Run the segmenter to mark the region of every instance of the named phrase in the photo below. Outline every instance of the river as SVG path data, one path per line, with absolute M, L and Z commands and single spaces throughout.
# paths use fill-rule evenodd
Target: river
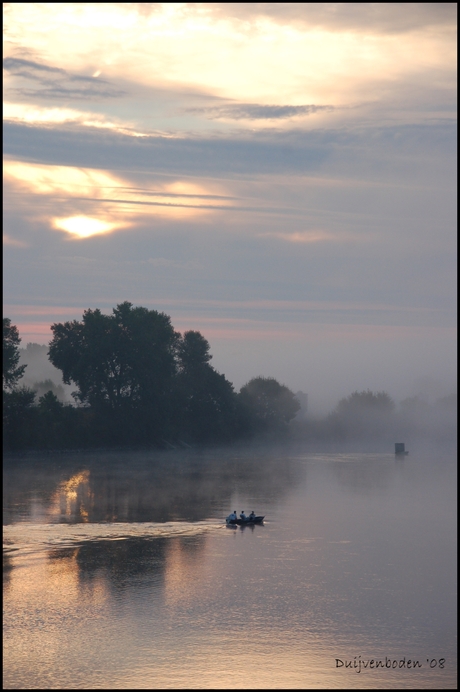
M 390 452 L 308 451 L 299 447 L 167 452 L 107 452 L 76 454 L 38 454 L 6 460 L 4 468 L 4 641 L 3 684 L 5 689 L 305 688 L 375 688 L 452 689 L 456 688 L 456 452 L 423 447 L 399 459 Z M 264 526 L 226 527 L 224 519 L 233 509 L 265 515 Z

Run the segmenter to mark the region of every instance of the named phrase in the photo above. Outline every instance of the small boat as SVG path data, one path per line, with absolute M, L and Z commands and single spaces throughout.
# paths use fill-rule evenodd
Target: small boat
M 252 518 L 247 517 L 246 519 L 231 519 L 227 518 L 226 523 L 230 525 L 238 525 L 240 526 L 245 525 L 258 524 L 262 524 L 265 516 L 256 516 Z

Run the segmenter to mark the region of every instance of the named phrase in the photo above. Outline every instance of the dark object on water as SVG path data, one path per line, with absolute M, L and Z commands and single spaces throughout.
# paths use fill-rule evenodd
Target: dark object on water
M 407 451 L 405 451 L 405 443 L 395 443 L 395 455 L 399 456 L 402 455 L 407 455 L 410 453 Z
M 244 520 L 240 519 L 228 519 L 226 520 L 227 524 L 232 525 L 240 525 L 238 526 L 245 525 L 258 524 L 262 524 L 264 519 L 264 516 L 257 516 L 251 519 L 249 517 Z

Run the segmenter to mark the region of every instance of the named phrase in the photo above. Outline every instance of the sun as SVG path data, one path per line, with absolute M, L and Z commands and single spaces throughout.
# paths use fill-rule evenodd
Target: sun
M 75 238 L 79 238 L 81 239 L 88 238 L 94 235 L 109 233 L 116 228 L 116 224 L 85 216 L 73 216 L 73 217 L 54 219 L 54 228 L 65 231 L 70 234 Z

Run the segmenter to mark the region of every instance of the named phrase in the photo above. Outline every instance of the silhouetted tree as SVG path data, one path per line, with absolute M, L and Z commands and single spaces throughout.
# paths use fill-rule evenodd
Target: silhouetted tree
M 33 439 L 33 424 L 35 392 L 25 387 L 18 387 L 18 382 L 23 375 L 26 365 L 18 366 L 20 356 L 19 345 L 21 341 L 17 327 L 12 325 L 10 318 L 3 318 L 3 443 L 4 447 L 15 449 L 31 444 Z
M 164 432 L 169 422 L 172 383 L 176 368 L 175 349 L 179 334 L 175 332 L 167 315 L 141 307 L 133 307 L 131 303 L 125 302 L 113 309 L 113 315 L 103 315 L 99 309 L 85 311 L 81 322 L 77 321 L 53 324 L 51 328 L 54 336 L 50 344 L 49 357 L 52 364 L 63 371 L 63 380 L 67 385 L 74 381 L 78 388 L 75 396 L 83 404 L 89 405 L 99 414 L 99 419 L 110 438 L 124 441 L 127 435 L 130 440 L 153 439 Z
M 176 434 L 182 434 L 191 441 L 208 441 L 227 440 L 233 437 L 236 431 L 236 397 L 232 385 L 223 375 L 218 373 L 209 363 L 211 359 L 209 342 L 197 331 L 188 331 L 177 341 L 177 360 L 178 370 L 176 378 L 175 391 Z
M 180 372 L 191 372 L 208 364 L 212 357 L 210 353 L 210 343 L 203 337 L 199 331 L 190 330 L 184 333 L 184 335 L 178 340 L 176 348 L 177 352 L 179 368 Z
M 17 327 L 11 324 L 10 318 L 3 318 L 3 387 L 10 389 L 14 388 L 19 380 L 23 375 L 26 365 L 18 366 L 20 356 L 19 349 L 19 345 L 21 341 Z
M 293 419 L 301 407 L 293 392 L 287 387 L 281 384 L 274 378 L 257 377 L 252 379 L 240 389 L 239 398 L 245 411 L 250 428 L 257 432 L 267 431 L 280 432 L 285 431 L 289 422 Z
M 17 449 L 33 445 L 34 441 L 33 430 L 34 432 L 34 419 L 35 411 L 34 406 L 35 392 L 25 387 L 13 388 L 10 392 L 3 390 L 3 443 L 6 448 Z
M 73 395 L 79 406 L 65 404 L 55 395 L 63 391 L 50 380 L 35 384 L 42 395 L 36 405 L 36 391 L 16 386 L 26 366 L 19 366 L 19 333 L 8 319 L 4 320 L 4 438 L 8 447 L 64 448 L 159 442 L 166 439 L 186 440 L 194 442 L 227 442 L 249 432 L 283 432 L 300 407 L 295 394 L 272 378 L 253 378 L 236 396 L 232 384 L 212 367 L 209 342 L 198 331 L 174 332 L 169 315 L 123 302 L 106 316 L 98 309 L 84 311 L 82 320 L 52 324 L 53 338 L 49 345 L 49 358 L 53 366 L 61 370 L 64 383 L 77 385 Z

